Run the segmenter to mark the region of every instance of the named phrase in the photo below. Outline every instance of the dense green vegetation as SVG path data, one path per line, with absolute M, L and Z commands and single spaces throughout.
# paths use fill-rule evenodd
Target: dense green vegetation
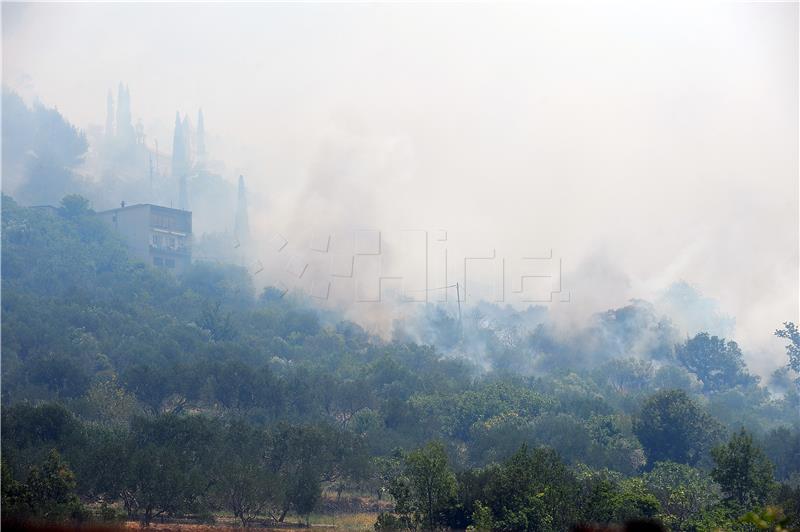
M 313 309 L 299 297 L 279 297 L 269 288 L 257 296 L 250 278 L 242 269 L 198 263 L 181 279 L 127 260 L 125 248 L 94 216 L 82 197 L 68 196 L 57 212 L 23 207 L 3 196 L 2 227 L 2 503 L 5 516 L 47 519 L 86 519 L 88 502 L 105 509 L 119 503 L 128 517 L 146 522 L 162 516 L 190 516 L 203 521 L 222 510 L 247 523 L 309 515 L 319 504 L 323 489 L 360 491 L 393 501 L 394 512 L 381 514 L 375 528 L 514 530 L 562 530 L 580 522 L 608 523 L 640 518 L 656 518 L 673 530 L 750 529 L 754 527 L 800 526 L 800 397 L 794 385 L 774 396 L 747 370 L 737 343 L 706 334 L 680 340 L 668 322 L 642 301 L 603 314 L 565 339 L 548 324 L 544 309 L 515 310 L 482 304 L 466 314 L 462 325 L 441 308 L 431 307 L 399 326 L 392 341 L 374 337 L 356 324 Z M 787 369 L 779 375 L 787 382 L 799 368 L 800 337 L 791 322 L 776 333 L 787 340 Z

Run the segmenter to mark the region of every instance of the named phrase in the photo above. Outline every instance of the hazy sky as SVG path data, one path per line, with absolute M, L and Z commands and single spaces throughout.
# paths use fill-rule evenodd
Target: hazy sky
M 783 320 L 798 320 L 798 4 L 742 4 L 700 6 L 610 3 L 602 6 L 377 5 L 3 4 L 3 83 L 58 109 L 80 128 L 104 123 L 106 91 L 123 80 L 130 88 L 134 118 L 142 118 L 148 137 L 169 150 L 174 113 L 204 111 L 213 155 L 227 164 L 226 179 L 244 172 L 251 188 L 251 222 L 264 234 L 273 229 L 292 239 L 360 228 L 449 230 L 450 258 L 472 253 L 522 257 L 549 247 L 563 260 L 564 284 L 572 299 L 557 312 L 575 316 L 612 307 L 636 296 L 654 300 L 672 283 L 683 279 L 718 301 L 721 311 L 737 318 L 733 335 L 748 350 L 749 364 L 762 373 L 781 361 L 782 345 L 770 335 Z

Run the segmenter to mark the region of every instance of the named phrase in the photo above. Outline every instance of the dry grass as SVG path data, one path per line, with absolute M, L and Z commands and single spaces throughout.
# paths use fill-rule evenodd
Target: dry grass
M 311 514 L 309 521 L 312 529 L 325 530 L 334 532 L 339 531 L 360 531 L 373 530 L 373 526 L 377 518 L 377 513 L 364 512 L 358 513 L 337 515 Z M 221 520 L 215 524 L 167 523 L 152 523 L 147 529 L 160 532 L 223 532 L 237 530 L 245 530 L 228 519 Z M 283 525 L 266 527 L 255 523 L 246 529 L 264 532 L 270 531 L 283 532 L 308 532 L 310 528 L 297 524 L 303 522 L 299 517 L 289 515 Z M 130 521 L 123 524 L 125 529 L 141 529 L 140 522 Z
M 12 532 L 19 530 L 38 532 L 68 532 L 72 531 L 91 532 L 129 532 L 138 531 L 169 532 L 214 532 L 241 531 L 246 529 L 226 524 L 160 523 L 153 523 L 144 529 L 138 521 L 132 521 L 111 525 L 57 523 L 18 523 L 5 521 L 2 526 L 3 532 Z M 312 515 L 311 528 L 290 524 L 278 527 L 250 526 L 246 530 L 265 532 L 309 532 L 309 530 L 344 531 L 371 530 L 376 518 L 375 514 L 365 514 L 348 515 L 341 519 L 337 519 L 335 524 L 330 524 L 331 516 L 320 516 L 321 522 L 315 522 Z
M 359 512 L 355 513 L 346 513 L 334 515 L 311 515 L 310 522 L 312 526 L 325 526 L 329 527 L 333 530 L 360 531 L 373 530 L 373 528 L 378 516 L 378 512 Z
M 380 511 L 388 511 L 393 505 L 387 500 L 378 501 L 376 498 L 356 493 L 345 492 L 338 498 L 335 493 L 325 492 L 318 511 L 309 517 L 310 529 L 330 531 L 372 531 Z M 45 532 L 64 532 L 72 530 L 81 530 L 87 532 L 131 532 L 135 530 L 149 530 L 160 532 L 223 532 L 243 529 L 239 525 L 239 521 L 228 513 L 215 514 L 214 524 L 205 524 L 194 522 L 189 518 L 163 523 L 157 520 L 144 529 L 139 521 L 130 521 L 114 523 L 100 523 L 96 522 L 81 524 L 59 523 L 16 523 L 5 521 L 2 526 L 3 530 L 29 530 Z M 288 513 L 284 523 L 265 526 L 258 522 L 251 524 L 246 530 L 286 532 L 299 531 L 309 532 L 309 528 L 304 526 L 305 519 Z

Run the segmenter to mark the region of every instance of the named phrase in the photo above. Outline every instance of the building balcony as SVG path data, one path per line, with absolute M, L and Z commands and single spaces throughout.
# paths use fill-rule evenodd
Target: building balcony
M 174 246 L 163 245 L 156 245 L 151 243 L 149 247 L 151 252 L 155 252 L 171 254 L 176 255 L 191 255 L 191 246 L 182 246 L 178 245 Z

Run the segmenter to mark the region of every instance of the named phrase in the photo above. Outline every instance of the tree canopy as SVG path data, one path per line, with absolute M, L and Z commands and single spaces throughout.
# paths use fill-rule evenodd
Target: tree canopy
M 87 508 L 112 507 L 145 524 L 158 518 L 210 519 L 223 512 L 242 524 L 304 521 L 330 503 L 331 494 L 353 491 L 378 498 L 383 505 L 377 528 L 529 530 L 564 530 L 579 522 L 614 523 L 630 519 L 657 519 L 676 530 L 738 527 L 738 516 L 776 506 L 794 523 L 800 510 L 793 505 L 800 432 L 793 395 L 775 396 L 748 373 L 736 343 L 702 333 L 683 342 L 651 306 L 638 302 L 596 316 L 568 338 L 555 332 L 542 309 L 519 310 L 483 303 L 465 312 L 458 326 L 444 308 L 428 307 L 396 328 L 394 338 L 380 338 L 334 312 L 321 312 L 304 299 L 268 287 L 259 293 L 243 267 L 197 262 L 179 278 L 128 260 L 126 247 L 93 214 L 91 205 L 81 196 L 68 195 L 55 210 L 24 207 L 4 195 L 2 214 L 2 462 L 4 515 L 58 520 L 87 518 Z M 787 323 L 780 336 L 793 342 L 794 329 Z

